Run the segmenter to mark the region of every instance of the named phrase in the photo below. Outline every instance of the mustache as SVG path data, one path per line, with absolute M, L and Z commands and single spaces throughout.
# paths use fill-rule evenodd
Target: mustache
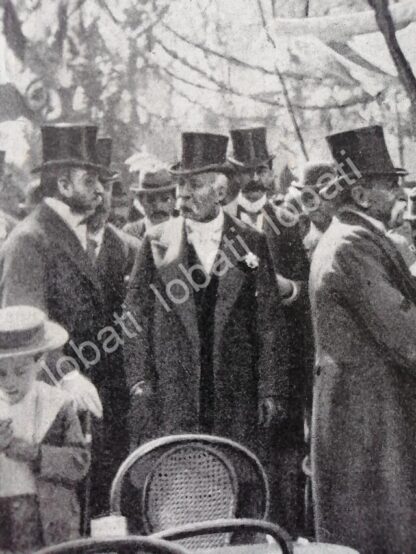
M 266 188 L 262 183 L 253 181 L 251 181 L 245 186 L 244 187 L 244 191 L 247 192 L 262 192 L 266 190 Z
M 151 213 L 152 217 L 169 217 L 169 213 L 165 211 L 155 211 Z

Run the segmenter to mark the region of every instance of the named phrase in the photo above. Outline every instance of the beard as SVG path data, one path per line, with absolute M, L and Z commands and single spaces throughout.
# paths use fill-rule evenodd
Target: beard
M 248 193 L 266 192 L 266 187 L 261 183 L 259 182 L 251 181 L 244 186 L 243 191 L 243 192 Z

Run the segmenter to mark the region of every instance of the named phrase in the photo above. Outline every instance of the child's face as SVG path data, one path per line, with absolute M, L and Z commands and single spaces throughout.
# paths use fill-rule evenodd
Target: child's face
M 33 356 L 22 356 L 6 358 L 0 361 L 0 388 L 6 395 L 10 404 L 15 404 L 24 398 L 32 386 L 36 378 L 38 370 L 38 360 Z

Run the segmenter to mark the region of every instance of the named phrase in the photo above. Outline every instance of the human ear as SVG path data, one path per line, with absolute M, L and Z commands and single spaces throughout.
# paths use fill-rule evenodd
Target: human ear
M 73 189 L 72 183 L 71 182 L 67 175 L 63 174 L 62 174 L 58 176 L 57 181 L 57 188 L 61 196 L 65 197 L 63 198 L 68 198 L 72 197 Z
M 368 209 L 370 206 L 370 194 L 368 189 L 360 185 L 359 185 L 352 188 L 351 193 L 353 199 L 356 204 L 362 208 Z

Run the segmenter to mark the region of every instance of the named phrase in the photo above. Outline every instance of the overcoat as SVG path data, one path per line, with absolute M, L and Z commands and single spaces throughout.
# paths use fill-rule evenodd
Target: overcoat
M 299 231 L 296 217 L 283 206 L 277 206 L 267 203 L 263 211 L 263 228 L 275 272 L 288 279 L 295 281 L 299 291 L 299 296 L 293 303 L 284 307 L 289 345 L 289 364 L 288 381 L 289 385 L 288 406 L 288 416 L 285 426 L 270 430 L 268 440 L 269 477 L 271 489 L 271 517 L 294 535 L 303 533 L 303 490 L 304 480 L 302 472 L 302 460 L 307 453 L 304 438 L 304 420 L 305 412 L 310 412 L 312 393 L 313 341 L 308 290 L 309 266 Z
M 260 431 L 257 425 L 259 399 L 271 396 L 284 404 L 287 396 L 287 344 L 285 323 L 264 236 L 225 213 L 224 226 L 219 252 L 221 259 L 214 317 L 213 363 L 214 389 L 214 414 L 213 433 L 228 437 L 254 448 Z M 152 396 L 148 403 L 148 419 L 143 422 L 137 414 L 132 424 L 142 439 L 175 433 L 199 431 L 200 385 L 201 376 L 200 345 L 205 337 L 199 335 L 193 290 L 189 275 L 188 248 L 183 218 L 170 220 L 167 245 L 145 238 L 132 275 L 126 304 L 142 330 L 132 339 L 126 338 L 126 368 L 129 386 L 142 381 L 151 386 Z M 252 267 L 243 258 L 249 252 L 257 256 L 258 266 Z
M 382 231 L 361 215 L 346 209 L 336 216 L 316 248 L 312 261 L 310 280 L 310 290 L 316 345 L 316 361 L 312 429 L 312 462 L 317 540 L 338 543 L 355 548 L 362 554 L 410 554 L 415 551 L 416 535 L 416 291 L 415 282 L 397 249 Z
M 2 306 L 24 304 L 38 307 L 48 314 L 49 318 L 60 324 L 68 331 L 70 339 L 61 352 L 48 355 L 46 362 L 48 376 L 58 380 L 69 370 L 75 367 L 72 361 L 67 364 L 59 364 L 63 354 L 75 361 L 82 373 L 89 377 L 97 388 L 105 411 L 109 405 L 108 399 L 111 370 L 106 352 L 101 348 L 100 331 L 106 327 L 105 302 L 103 290 L 96 269 L 75 234 L 57 213 L 45 203 L 41 202 L 30 215 L 15 227 L 0 251 L 0 289 Z M 104 435 L 101 422 L 95 420 L 92 477 L 94 494 L 92 512 L 101 511 L 108 499 L 108 494 L 101 485 L 101 470 Z M 95 345 L 96 352 L 90 344 Z

